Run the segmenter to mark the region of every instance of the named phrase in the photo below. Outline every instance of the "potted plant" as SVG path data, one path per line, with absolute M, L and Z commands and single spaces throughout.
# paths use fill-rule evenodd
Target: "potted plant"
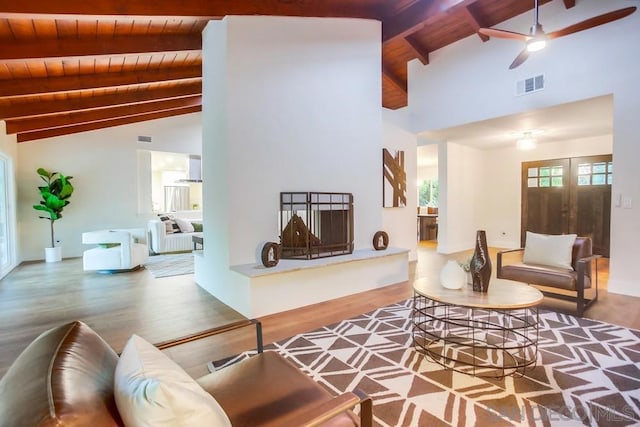
M 45 249 L 45 256 L 46 262 L 56 262 L 61 260 L 61 247 L 55 247 L 54 226 L 54 222 L 62 217 L 62 210 L 70 203 L 69 199 L 75 189 L 69 181 L 73 178 L 70 176 L 65 176 L 58 172 L 50 172 L 43 168 L 38 168 L 37 172 L 40 177 L 45 183 L 45 185 L 37 187 L 42 198 L 39 204 L 32 207 L 35 209 L 43 212 L 47 215 L 39 217 L 50 221 L 50 230 L 51 246 Z
M 473 258 L 469 258 L 464 261 L 458 261 L 458 263 L 462 269 L 463 269 L 466 274 L 466 278 L 467 284 L 471 284 L 472 282 L 471 274 L 470 270 L 471 266 L 471 259 Z

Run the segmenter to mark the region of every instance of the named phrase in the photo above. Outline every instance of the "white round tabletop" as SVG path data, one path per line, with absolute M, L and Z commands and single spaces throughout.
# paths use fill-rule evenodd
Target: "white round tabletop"
M 413 288 L 416 293 L 434 301 L 464 307 L 490 309 L 507 310 L 532 307 L 537 305 L 543 300 L 543 295 L 538 289 L 523 283 L 503 279 L 491 278 L 487 293 L 475 292 L 470 284 L 464 286 L 460 289 L 448 289 L 441 286 L 438 279 L 428 278 L 422 278 L 414 282 Z

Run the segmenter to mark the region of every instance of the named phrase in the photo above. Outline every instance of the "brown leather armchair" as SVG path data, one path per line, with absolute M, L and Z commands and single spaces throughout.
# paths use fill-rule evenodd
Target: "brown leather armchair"
M 498 278 L 517 281 L 525 283 L 576 292 L 576 297 L 551 291 L 543 291 L 544 295 L 571 301 L 576 303 L 576 311 L 578 316 L 582 317 L 585 310 L 598 299 L 597 259 L 601 256 L 593 254 L 591 237 L 577 237 L 572 249 L 572 269 L 567 269 L 531 264 L 525 264 L 521 262 L 524 248 L 497 252 L 497 269 L 496 274 Z M 585 298 L 585 289 L 592 288 L 592 282 L 595 282 L 595 296 L 591 299 Z M 592 280 L 592 261 L 595 265 L 595 280 Z M 508 258 L 509 264 L 504 263 Z
M 46 331 L 34 340 L 14 362 L 0 382 L 0 424 L 10 426 L 124 426 L 114 399 L 114 374 L 119 356 L 100 336 L 84 323 L 76 321 Z M 259 322 L 248 320 L 157 345 L 162 349 L 211 335 L 255 324 L 257 329 L 259 354 L 198 379 L 198 383 L 218 401 L 234 426 L 309 426 L 316 425 L 339 426 L 370 426 L 372 422 L 372 404 L 370 398 L 358 392 L 348 392 L 335 397 L 276 352 L 262 352 L 261 334 Z M 360 417 L 350 410 L 360 404 Z

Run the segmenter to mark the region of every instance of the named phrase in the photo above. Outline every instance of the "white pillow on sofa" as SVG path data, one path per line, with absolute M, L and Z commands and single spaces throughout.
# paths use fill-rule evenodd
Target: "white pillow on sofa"
M 174 219 L 182 233 L 189 233 L 194 232 L 194 227 L 190 221 L 180 218 L 176 218 Z
M 571 264 L 572 258 L 572 250 L 577 236 L 576 234 L 556 235 L 547 235 L 534 233 L 527 231 L 525 245 L 523 260 L 524 264 L 535 264 L 568 269 L 573 269 Z
M 148 426 L 221 426 L 230 427 L 231 423 L 224 411 L 213 397 L 208 393 L 180 367 L 154 346 L 137 335 L 131 335 L 120 357 L 115 370 L 114 393 L 119 413 L 127 427 Z
M 180 233 L 181 231 L 175 219 L 172 215 L 160 215 L 159 217 L 160 221 L 162 221 L 165 227 L 165 230 L 166 234 Z

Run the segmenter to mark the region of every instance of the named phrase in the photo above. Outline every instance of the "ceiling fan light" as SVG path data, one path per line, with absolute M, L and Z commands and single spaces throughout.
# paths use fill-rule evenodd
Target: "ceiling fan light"
M 530 40 L 527 44 L 527 50 L 530 52 L 534 52 L 539 51 L 545 48 L 546 46 L 546 39 L 542 38 L 535 38 Z

